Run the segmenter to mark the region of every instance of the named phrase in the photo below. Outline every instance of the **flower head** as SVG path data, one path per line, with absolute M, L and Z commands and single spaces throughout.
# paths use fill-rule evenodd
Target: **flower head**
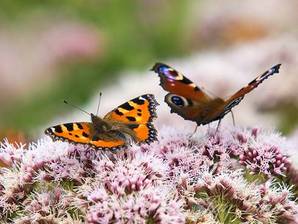
M 159 141 L 150 145 L 132 146 L 125 150 L 114 153 L 102 152 L 80 145 L 74 145 L 64 142 L 53 142 L 47 137 L 26 148 L 22 145 L 18 149 L 6 142 L 0 145 L 0 160 L 5 165 L 0 170 L 0 219 L 4 221 L 11 220 L 17 223 L 45 222 L 52 223 L 206 223 L 229 223 L 233 220 L 251 222 L 263 222 L 267 223 L 280 220 L 295 222 L 298 210 L 295 200 L 296 196 L 297 182 L 294 165 L 287 154 L 288 148 L 287 140 L 275 133 L 266 132 L 260 129 L 245 129 L 229 128 L 221 129 L 217 132 L 213 129 L 204 130 L 193 136 L 189 134 L 167 127 L 160 131 Z

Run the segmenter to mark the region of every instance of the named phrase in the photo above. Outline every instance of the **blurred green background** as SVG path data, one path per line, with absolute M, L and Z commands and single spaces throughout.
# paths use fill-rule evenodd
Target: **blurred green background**
M 98 36 L 98 40 L 88 40 L 101 43 L 95 43 L 98 52 L 86 52 L 75 54 L 70 59 L 57 56 L 60 62 L 58 71 L 52 71 L 59 74 L 47 74 L 55 77 L 51 81 L 51 86 L 41 82 L 44 86 L 40 89 L 39 83 L 32 83 L 31 94 L 13 98 L 11 101 L 5 97 L 5 93 L 0 93 L 4 98 L 5 102 L 0 111 L 1 129 L 15 129 L 27 132 L 56 116 L 60 109 L 70 110 L 68 107 L 57 107 L 57 102 L 61 102 L 65 97 L 69 97 L 78 104 L 85 102 L 101 86 L 111 83 L 119 72 L 124 69 L 135 68 L 142 68 L 159 58 L 185 54 L 188 50 L 184 48 L 185 36 L 185 23 L 184 23 L 188 5 L 187 1 L 176 0 L 172 1 L 155 2 L 130 0 L 126 1 L 112 0 L 103 0 L 83 1 L 79 0 L 63 1 L 40 1 L 36 0 L 30 1 L 8 1 L 1 1 L 0 18 L 2 26 L 10 30 L 16 30 L 20 29 L 26 32 L 40 32 L 44 29 L 69 21 L 73 24 L 88 27 L 92 31 L 91 35 Z M 68 35 L 80 35 L 71 33 Z M 63 35 L 57 38 L 63 39 Z M 84 44 L 77 40 L 78 44 Z M 81 29 L 76 32 L 83 32 Z M 22 31 L 17 34 L 22 35 Z M 86 49 L 92 51 L 96 49 Z M 30 81 L 35 82 L 34 78 Z M 65 25 L 67 30 L 67 22 Z
M 228 48 L 233 45 L 262 38 L 272 31 L 270 25 L 253 21 L 234 18 L 232 22 L 224 23 L 224 16 L 202 23 L 202 19 L 212 15 L 200 17 L 204 13 L 205 9 L 218 8 L 216 1 L 194 1 L 164 0 L 160 1 L 132 0 L 96 0 L 86 1 L 80 0 L 52 1 L 28 0 L 0 0 L 0 86 L 1 90 L 0 103 L 0 132 L 3 136 L 8 133 L 20 133 L 29 136 L 34 133 L 34 129 L 65 113 L 70 107 L 58 106 L 66 97 L 79 105 L 83 104 L 103 86 L 112 84 L 121 71 L 131 69 L 148 70 L 154 62 L 172 58 L 184 57 L 200 50 Z M 289 104 L 278 111 L 283 121 L 280 126 L 281 130 L 286 133 L 293 129 L 298 121 L 297 116 L 297 106 Z M 237 12 L 237 1 L 231 1 L 234 5 L 225 13 Z M 250 4 L 255 8 L 258 3 L 253 0 Z M 285 31 L 279 28 L 274 34 Z

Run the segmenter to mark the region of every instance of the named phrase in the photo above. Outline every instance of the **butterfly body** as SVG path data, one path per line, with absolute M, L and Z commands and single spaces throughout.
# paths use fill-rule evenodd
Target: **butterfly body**
M 120 122 L 115 121 L 101 118 L 93 114 L 91 114 L 91 121 L 90 136 L 91 140 L 95 140 L 112 141 L 117 141 L 124 140 L 122 141 L 130 140 L 127 138 L 133 138 L 134 141 L 139 141 L 141 140 L 136 137 L 135 131 L 134 133 L 131 128 L 131 124 L 127 124 Z
M 155 110 L 157 105 L 153 95 L 147 94 L 133 99 L 117 107 L 102 118 L 91 113 L 91 122 L 77 122 L 57 125 L 46 129 L 45 133 L 55 140 L 69 141 L 74 143 L 87 144 L 98 149 L 106 149 L 113 150 L 125 147 L 132 142 L 138 143 L 142 143 L 144 142 L 149 143 L 156 140 L 157 133 L 152 123 L 153 120 L 156 116 Z
M 215 97 L 209 95 L 187 78 L 177 71 L 166 64 L 161 63 L 157 63 L 153 66 L 152 70 L 158 74 L 160 78 L 160 84 L 164 90 L 170 92 L 165 97 L 165 101 L 171 109 L 171 111 L 183 117 L 184 119 L 196 122 L 199 125 L 204 125 L 217 120 L 221 120 L 225 115 L 231 111 L 233 107 L 239 104 L 246 94 L 254 89 L 267 78 L 272 75 L 279 72 L 280 64 L 274 66 L 256 78 L 247 85 L 226 99 Z

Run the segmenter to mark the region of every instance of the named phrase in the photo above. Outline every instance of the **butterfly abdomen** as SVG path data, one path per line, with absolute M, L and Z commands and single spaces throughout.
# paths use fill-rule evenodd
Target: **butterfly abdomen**
M 200 112 L 197 116 L 196 123 L 197 121 L 197 125 L 204 125 L 217 120 L 221 119 L 225 114 L 222 114 L 222 111 L 225 104 L 225 102 L 223 99 L 219 98 L 214 98 L 216 99 L 212 99 L 208 104 L 203 106 Z

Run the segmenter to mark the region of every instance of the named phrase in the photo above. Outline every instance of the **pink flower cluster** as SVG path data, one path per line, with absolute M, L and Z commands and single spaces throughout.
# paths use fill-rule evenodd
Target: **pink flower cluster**
M 285 152 L 291 150 L 289 142 L 277 134 L 257 129 L 222 128 L 217 132 L 213 129 L 201 129 L 195 136 L 166 126 L 159 132 L 159 141 L 148 145 L 134 146 L 116 153 L 97 151 L 84 146 L 71 144 L 64 142 L 53 142 L 48 137 L 28 147 L 12 145 L 6 142 L 0 146 L 0 221 L 6 223 L 88 223 L 92 224 L 103 223 L 230 223 L 234 222 L 298 223 L 296 196 L 298 175 L 294 172 L 295 166 Z

